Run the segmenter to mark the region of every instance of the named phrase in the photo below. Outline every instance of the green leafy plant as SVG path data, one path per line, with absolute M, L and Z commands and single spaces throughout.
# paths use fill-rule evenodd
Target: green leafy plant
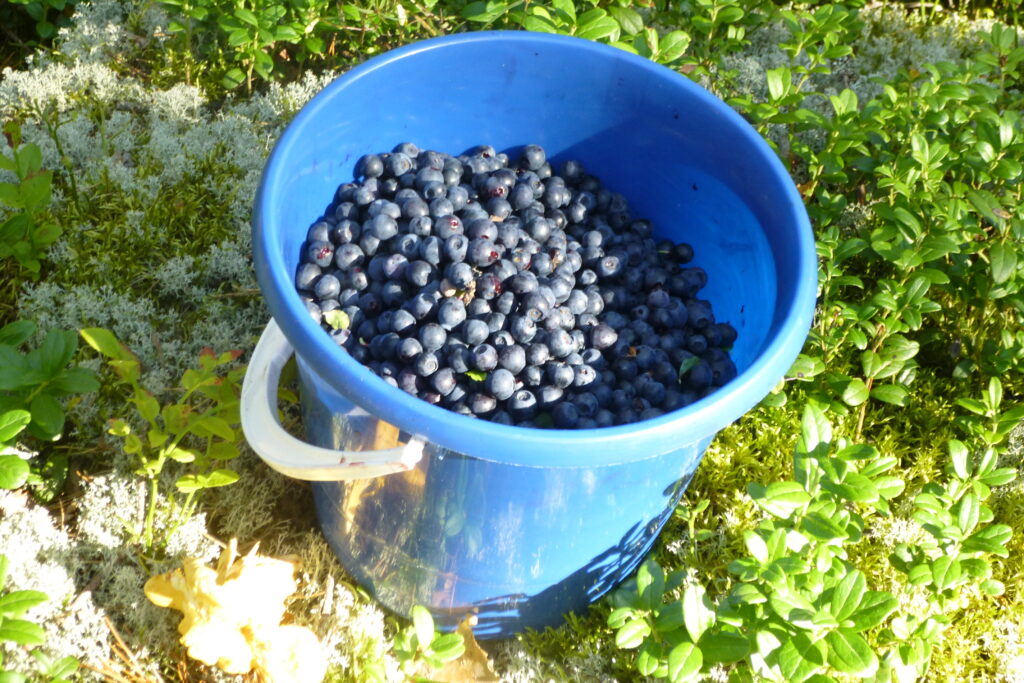
M 37 623 L 21 618 L 25 611 L 48 600 L 46 593 L 30 590 L 4 591 L 8 561 L 5 556 L 0 555 L 0 641 L 12 643 L 26 647 L 42 646 L 46 641 L 45 631 Z M 51 683 L 64 683 L 79 667 L 78 660 L 71 656 L 67 656 L 57 659 L 34 649 L 31 653 L 37 664 L 37 673 L 32 677 L 4 668 L 3 656 L 0 652 L 0 682 L 5 683 L 26 683 L 31 680 L 42 680 Z
M 428 610 L 422 606 L 416 604 L 411 611 L 412 623 L 399 631 L 395 637 L 393 651 L 399 662 L 403 672 L 417 680 L 429 680 L 419 675 L 426 667 L 427 671 L 440 669 L 445 663 L 459 658 L 465 651 L 465 643 L 462 635 L 458 633 L 438 634 L 435 630 L 434 621 Z
M 15 489 L 29 483 L 41 499 L 50 500 L 62 489 L 68 472 L 67 455 L 52 453 L 34 462 L 17 445 L 20 438 L 29 438 L 43 444 L 57 440 L 63 433 L 66 419 L 62 401 L 79 394 L 90 393 L 99 388 L 99 382 L 91 370 L 70 364 L 79 344 L 75 332 L 53 329 L 49 331 L 40 346 L 25 351 L 21 350 L 38 329 L 33 321 L 19 320 L 0 328 L 0 488 Z
M 162 405 L 155 396 L 140 384 L 141 370 L 139 361 L 110 331 L 102 328 L 87 328 L 80 333 L 90 346 L 108 359 L 108 363 L 122 383 L 131 390 L 127 401 L 135 406 L 138 420 L 115 418 L 110 421 L 109 433 L 124 439 L 124 452 L 136 457 L 139 465 L 136 472 L 149 482 L 149 490 L 145 518 L 140 528 L 134 529 L 135 540 L 148 550 L 163 544 L 156 534 L 160 476 L 170 460 L 188 466 L 189 471 L 175 479 L 176 492 L 186 495 L 182 501 L 169 494 L 170 509 L 164 511 L 167 517 L 167 531 L 164 542 L 184 520 L 192 515 L 202 490 L 232 484 L 238 480 L 238 474 L 222 465 L 238 456 L 241 436 L 238 430 L 240 382 L 245 370 L 241 367 L 225 368 L 239 357 L 239 352 L 225 352 L 219 355 L 207 350 L 200 354 L 198 367 L 186 370 L 176 390 L 180 394 L 174 402 Z
M 961 441 L 950 441 L 947 484 L 929 481 L 915 497 L 913 518 L 932 538 L 924 542 L 898 544 L 890 558 L 893 567 L 907 576 L 907 585 L 927 590 L 926 608 L 892 617 L 898 606 L 896 595 L 869 587 L 868 578 L 850 559 L 849 548 L 860 542 L 872 516 L 891 514 L 890 501 L 904 490 L 904 480 L 891 474 L 898 464 L 893 456 L 882 456 L 872 446 L 851 444 L 832 437 L 832 427 L 822 410 L 810 404 L 804 411 L 801 437 L 793 457 L 794 479 L 748 486 L 748 495 L 769 517 L 743 535 L 748 555 L 728 564 L 736 581 L 715 607 L 702 585 L 682 569 L 667 574 L 652 560 L 641 567 L 635 579 L 612 594 L 609 620 L 618 648 L 637 650 L 635 665 L 640 674 L 677 681 L 693 680 L 711 665 L 744 662 L 744 671 L 762 680 L 792 681 L 819 680 L 835 673 L 879 681 L 916 679 L 927 674 L 932 651 L 968 583 L 991 595 L 1001 595 L 1003 584 L 991 578 L 990 555 L 1006 557 L 1011 528 L 992 523 L 993 513 L 984 503 L 992 488 L 1013 480 L 1016 470 L 996 467 L 996 450 L 991 447 L 975 458 Z M 983 441 L 1001 440 L 1017 409 L 1011 409 L 989 426 Z M 681 587 L 682 596 L 673 600 L 671 594 Z
M 921 542 L 898 544 L 890 557 L 891 564 L 906 577 L 907 584 L 924 592 L 925 604 L 920 608 L 896 617 L 880 635 L 880 642 L 899 644 L 890 649 L 883 663 L 886 671 L 925 675 L 933 652 L 950 622 L 949 613 L 959 607 L 962 592 L 967 585 L 975 585 L 988 596 L 1001 596 L 1005 589 L 1003 583 L 992 578 L 991 556 L 1009 557 L 1007 545 L 1014 531 L 1007 524 L 992 524 L 994 513 L 986 503 L 993 488 L 1013 482 L 1017 475 L 1016 467 L 998 467 L 998 457 L 1009 431 L 1024 415 L 1024 404 L 1001 412 L 1002 390 L 999 379 L 993 378 L 983 399 L 960 399 L 958 403 L 979 416 L 960 421 L 961 426 L 983 447 L 976 454 L 963 442 L 953 439 L 948 442 L 949 459 L 945 468 L 945 481 L 928 481 L 914 499 L 913 518 L 928 536 Z
M 182 60 L 187 80 L 197 77 L 230 91 L 244 85 L 248 93 L 259 83 L 277 79 L 306 65 L 356 57 L 361 58 L 413 36 L 412 27 L 416 26 L 430 35 L 439 35 L 441 31 L 425 21 L 425 16 L 444 24 L 444 19 L 431 13 L 438 0 L 421 3 L 411 2 L 408 10 L 400 1 L 386 0 L 357 4 L 333 4 L 325 0 L 285 0 L 278 2 L 258 0 L 161 0 L 174 18 L 167 29 L 176 39 L 175 45 L 186 57 Z
M 12 121 L 3 127 L 12 156 L 0 153 L 0 168 L 15 174 L 17 182 L 0 182 L 0 205 L 8 207 L 7 216 L 0 225 L 0 260 L 12 257 L 35 278 L 39 277 L 41 266 L 40 260 L 48 247 L 59 237 L 62 231 L 59 226 L 48 219 L 46 212 L 50 202 L 52 189 L 52 171 L 41 169 L 42 159 L 40 148 L 34 144 L 22 144 L 20 127 Z
M 23 457 L 15 446 L 15 439 L 31 421 L 32 416 L 28 411 L 15 409 L 0 413 L 0 489 L 17 489 L 24 485 L 28 479 L 30 472 L 29 462 Z
M 59 29 L 70 25 L 70 18 L 77 0 L 9 0 L 10 5 L 20 6 L 21 10 L 31 20 L 36 38 L 42 41 L 51 40 L 56 36 Z M 11 17 L 16 21 L 17 17 Z
M 897 465 L 895 458 L 882 458 L 871 446 L 832 443 L 831 427 L 820 410 L 809 406 L 804 415 L 802 437 L 794 454 L 794 480 L 748 486 L 749 496 L 771 517 L 743 535 L 749 556 L 732 561 L 728 569 L 738 578 L 732 589 L 715 610 L 700 583 L 690 580 L 680 600 L 663 605 L 662 593 L 679 583 L 673 574 L 666 583 L 659 578 L 661 569 L 650 567 L 638 574 L 636 585 L 612 598 L 617 608 L 609 618 L 609 626 L 616 629 L 616 643 L 621 647 L 638 647 L 637 666 L 641 673 L 682 681 L 695 678 L 705 663 L 729 663 L 745 658 L 751 671 L 769 680 L 802 681 L 830 669 L 856 676 L 869 676 L 878 669 L 878 658 L 860 633 L 878 626 L 897 606 L 892 595 L 866 589 L 865 576 L 849 562 L 846 546 L 860 541 L 868 515 L 889 512 L 888 500 L 902 492 L 903 480 L 885 474 Z

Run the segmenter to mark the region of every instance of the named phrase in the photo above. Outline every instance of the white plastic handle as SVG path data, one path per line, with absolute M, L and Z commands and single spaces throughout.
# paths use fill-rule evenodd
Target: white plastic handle
M 293 349 L 275 321 L 270 320 L 255 349 L 243 382 L 240 408 L 242 428 L 250 446 L 271 468 L 294 478 L 313 481 L 332 481 L 371 478 L 409 470 L 422 458 L 424 443 L 415 437 L 404 445 L 386 450 L 366 451 L 342 451 L 323 448 L 308 444 L 292 436 L 281 427 L 277 414 L 277 390 L 282 369 L 293 353 Z

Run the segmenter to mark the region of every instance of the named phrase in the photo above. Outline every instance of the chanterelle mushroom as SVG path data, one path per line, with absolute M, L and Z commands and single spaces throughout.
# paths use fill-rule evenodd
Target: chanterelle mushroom
M 208 665 L 214 665 L 231 674 L 244 674 L 256 669 L 270 683 L 320 682 L 326 673 L 326 660 L 321 644 L 313 632 L 302 626 L 280 624 L 285 611 L 285 601 L 296 589 L 294 575 L 296 559 L 277 559 L 257 555 L 258 543 L 245 557 L 237 557 L 237 540 L 232 539 L 213 570 L 196 558 L 186 558 L 181 568 L 149 579 L 145 586 L 145 594 L 156 605 L 180 610 L 184 614 L 178 628 L 182 642 L 191 657 Z

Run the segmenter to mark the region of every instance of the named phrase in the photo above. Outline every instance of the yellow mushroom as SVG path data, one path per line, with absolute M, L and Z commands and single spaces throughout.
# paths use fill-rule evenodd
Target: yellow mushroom
M 258 544 L 245 557 L 237 557 L 237 540 L 232 539 L 213 569 L 195 558 L 185 558 L 181 568 L 149 579 L 145 586 L 146 596 L 156 605 L 181 611 L 184 615 L 178 627 L 182 642 L 190 657 L 231 674 L 244 674 L 255 670 L 271 683 L 319 682 L 326 673 L 326 660 L 321 643 L 309 628 L 296 625 L 282 625 L 286 600 L 296 589 L 294 574 L 297 562 L 295 558 L 276 559 L 257 555 Z

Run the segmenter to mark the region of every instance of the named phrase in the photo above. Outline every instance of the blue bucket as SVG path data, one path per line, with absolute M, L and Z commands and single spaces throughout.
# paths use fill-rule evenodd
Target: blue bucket
M 679 501 L 713 435 L 759 402 L 783 376 L 802 347 L 812 319 L 817 281 L 813 235 L 799 194 L 773 151 L 741 117 L 714 96 L 677 73 L 624 51 L 579 39 L 527 32 L 477 32 L 420 42 L 379 56 L 335 80 L 303 108 L 281 136 L 265 168 L 255 206 L 253 242 L 256 273 L 273 318 L 254 355 L 243 391 L 243 426 L 251 444 L 274 468 L 311 481 L 322 530 L 344 567 L 386 607 L 406 615 L 414 604 L 426 605 L 443 627 L 452 627 L 469 612 L 478 615 L 478 637 L 500 637 L 561 623 L 564 613 L 583 608 L 633 572 Z M 311 320 L 292 283 L 306 229 L 326 209 L 338 185 L 353 178 L 355 161 L 363 154 L 388 150 L 402 140 L 455 155 L 484 142 L 504 151 L 536 142 L 557 162 L 574 158 L 630 202 L 633 216 L 650 218 L 658 235 L 690 243 L 709 280 L 701 296 L 710 300 L 717 320 L 730 322 L 740 333 L 732 352 L 739 376 L 708 398 L 656 419 L 614 428 L 565 431 L 506 426 L 455 414 L 392 388 L 354 360 Z M 299 368 L 306 444 L 283 434 L 276 421 L 275 398 L 280 368 L 294 350 Z

